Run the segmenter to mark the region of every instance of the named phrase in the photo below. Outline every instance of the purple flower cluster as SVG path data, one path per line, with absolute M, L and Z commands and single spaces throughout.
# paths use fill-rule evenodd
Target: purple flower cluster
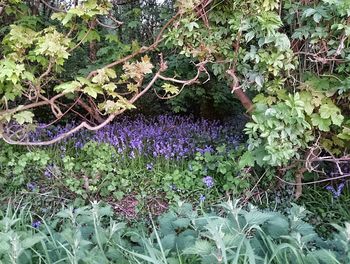
M 31 224 L 32 227 L 36 229 L 40 228 L 41 224 L 42 224 L 40 220 L 36 220 L 32 222 L 34 223 Z
M 216 121 L 210 121 L 202 119 L 196 120 L 191 117 L 184 117 L 176 116 L 163 115 L 148 119 L 140 115 L 136 119 L 124 118 L 120 118 L 111 124 L 94 133 L 87 131 L 81 131 L 62 142 L 60 148 L 64 157 L 67 144 L 72 141 L 75 149 L 81 149 L 87 142 L 92 140 L 101 143 L 108 143 L 114 146 L 119 153 L 126 154 L 129 158 L 134 158 L 138 155 L 157 157 L 162 157 L 166 159 L 180 159 L 188 157 L 198 152 L 204 153 L 213 151 L 218 144 L 225 143 L 232 147 L 237 146 L 239 139 L 232 130 L 232 127 L 225 126 Z M 43 125 L 31 134 L 31 140 L 38 141 L 44 139 L 52 139 L 72 129 L 76 124 L 73 123 L 65 126 L 57 126 L 49 130 Z
M 325 187 L 328 191 L 332 192 L 334 198 L 338 198 L 340 196 L 343 189 L 345 185 L 345 183 L 343 182 L 339 184 L 336 190 L 333 186 L 329 185 Z
M 204 180 L 202 180 L 206 187 L 210 189 L 211 188 L 214 186 L 214 180 L 211 176 L 207 176 L 202 179 Z

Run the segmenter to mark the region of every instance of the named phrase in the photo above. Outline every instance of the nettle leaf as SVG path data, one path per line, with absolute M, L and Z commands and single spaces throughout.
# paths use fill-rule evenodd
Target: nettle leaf
M 280 50 L 288 50 L 290 48 L 291 44 L 289 39 L 287 35 L 285 34 L 280 33 L 276 33 L 275 39 L 275 46 Z
M 164 83 L 162 86 L 162 87 L 166 93 L 166 94 L 170 94 L 175 95 L 179 93 L 179 91 L 178 87 L 177 87 L 173 85 L 168 83 Z
M 306 9 L 303 13 L 304 18 L 305 17 L 309 17 L 315 14 L 316 12 L 316 10 L 312 8 L 310 8 Z
M 319 110 L 320 116 L 324 119 L 331 118 L 333 124 L 340 126 L 342 123 L 344 119 L 344 117 L 341 113 L 340 109 L 333 103 L 331 102 L 327 102 L 326 104 L 322 104 Z
M 325 131 L 326 132 L 330 131 L 331 119 L 324 119 L 318 114 L 312 114 L 311 119 L 313 126 L 317 126 L 321 131 Z
M 23 111 L 13 115 L 13 118 L 21 125 L 25 123 L 32 123 L 33 121 L 34 114 L 32 112 L 28 111 Z

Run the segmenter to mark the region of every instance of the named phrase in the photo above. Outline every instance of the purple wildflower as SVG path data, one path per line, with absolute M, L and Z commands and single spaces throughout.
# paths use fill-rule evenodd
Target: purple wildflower
M 41 224 L 42 224 L 40 220 L 35 220 L 31 225 L 32 227 L 36 229 L 40 228 Z
M 54 166 L 53 165 L 49 165 L 49 167 L 48 165 L 44 173 L 44 175 L 45 177 L 50 178 L 53 176 L 53 172 L 52 174 Z
M 206 197 L 202 194 L 201 193 L 199 200 L 201 203 L 205 201 Z
M 202 180 L 204 184 L 205 184 L 207 188 L 212 188 L 214 185 L 214 180 L 211 176 L 207 176 L 202 179 L 204 180 Z
M 337 190 L 335 190 L 335 188 L 333 186 L 329 185 L 325 187 L 327 190 L 332 192 L 334 198 L 338 198 L 341 194 L 343 187 L 344 189 L 345 183 L 343 182 L 339 184 L 337 188 Z
M 31 182 L 27 184 L 27 186 L 28 190 L 33 191 L 31 192 L 35 191 L 36 187 L 37 189 L 37 185 L 34 183 Z

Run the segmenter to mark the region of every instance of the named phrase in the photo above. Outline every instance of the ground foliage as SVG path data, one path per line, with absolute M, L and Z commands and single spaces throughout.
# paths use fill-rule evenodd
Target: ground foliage
M 5 263 L 52 263 L 56 262 L 73 263 L 205 263 L 345 263 L 349 261 L 349 250 L 348 246 L 349 234 L 349 224 L 345 227 L 335 226 L 338 230 L 331 240 L 322 240 L 315 232 L 312 226 L 304 221 L 307 212 L 301 207 L 294 205 L 286 215 L 271 211 L 262 211 L 250 205 L 241 208 L 238 201 L 230 201 L 219 205 L 219 215 L 215 211 L 209 212 L 194 210 L 190 204 L 180 204 L 172 210 L 156 219 L 148 217 L 148 225 L 142 224 L 132 226 L 113 220 L 113 212 L 111 207 L 95 202 L 88 206 L 77 208 L 64 208 L 54 216 L 48 219 L 44 219 L 31 214 L 27 207 L 15 208 L 9 206 L 0 219 L 0 234 L 2 242 L 0 249 L 0 259 Z

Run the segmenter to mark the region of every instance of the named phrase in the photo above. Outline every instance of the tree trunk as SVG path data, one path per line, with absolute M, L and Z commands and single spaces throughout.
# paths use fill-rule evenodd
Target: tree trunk
M 250 115 L 254 109 L 254 106 L 252 102 L 248 96 L 246 94 L 241 88 L 233 87 L 233 92 L 235 95 L 240 101 L 243 106 L 247 111 Z

